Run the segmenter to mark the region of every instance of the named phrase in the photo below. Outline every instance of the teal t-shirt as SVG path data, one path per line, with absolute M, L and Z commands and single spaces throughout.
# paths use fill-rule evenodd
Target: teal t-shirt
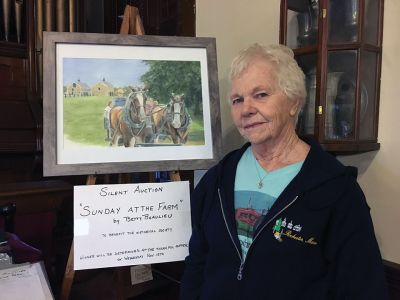
M 239 239 L 241 244 L 243 259 L 247 254 L 247 252 L 253 240 L 253 234 L 275 201 L 290 182 L 298 173 L 302 167 L 303 161 L 289 165 L 273 171 L 269 172 L 263 169 L 254 156 L 251 147 L 248 147 L 241 157 L 236 170 L 234 201 L 235 207 L 235 217 Z

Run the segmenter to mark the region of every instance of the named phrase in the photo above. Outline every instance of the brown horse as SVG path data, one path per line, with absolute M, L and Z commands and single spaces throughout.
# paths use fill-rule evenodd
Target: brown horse
M 123 107 L 114 107 L 110 113 L 110 127 L 112 134 L 110 145 L 117 146 L 119 145 L 121 138 L 125 147 L 130 147 L 142 142 L 146 133 L 146 117 L 144 107 L 146 99 L 146 91 L 142 89 L 138 89 L 132 91 Z
M 177 95 L 173 94 L 168 105 L 157 105 L 152 111 L 152 121 L 154 125 L 154 130 L 157 142 L 161 134 L 168 135 L 170 136 L 174 144 L 185 144 L 187 140 L 191 119 L 189 114 L 185 106 L 184 94 Z

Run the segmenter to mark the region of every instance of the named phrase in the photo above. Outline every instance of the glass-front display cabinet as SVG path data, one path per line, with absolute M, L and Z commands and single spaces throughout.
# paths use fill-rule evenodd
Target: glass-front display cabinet
M 339 154 L 363 152 L 380 149 L 377 141 L 380 79 L 382 46 L 383 0 L 281 0 L 280 43 L 288 46 L 293 49 L 296 59 L 306 75 L 307 99 L 298 119 L 297 130 L 300 136 L 312 135 L 316 137 L 323 147 L 328 151 Z

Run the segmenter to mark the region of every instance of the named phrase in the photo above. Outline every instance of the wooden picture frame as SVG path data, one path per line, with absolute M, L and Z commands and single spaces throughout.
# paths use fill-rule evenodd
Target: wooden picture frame
M 43 32 L 43 108 L 44 112 L 43 163 L 44 176 L 79 175 L 159 171 L 207 169 L 221 158 L 221 127 L 215 38 L 207 38 L 121 35 L 116 34 L 77 33 Z

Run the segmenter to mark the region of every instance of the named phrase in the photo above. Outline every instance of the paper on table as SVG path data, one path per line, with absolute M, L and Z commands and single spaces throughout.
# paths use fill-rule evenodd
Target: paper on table
M 140 265 L 136 266 L 131 266 L 130 270 L 131 274 L 131 284 L 133 285 L 141 283 L 148 281 L 153 280 L 151 265 Z
M 43 267 L 40 263 L 36 263 L 32 264 L 26 264 L 6 269 L 0 270 L 0 279 L 1 293 L 0 298 L 3 299 L 23 300 L 27 299 L 44 300 L 53 300 L 54 298 L 51 293 Z

